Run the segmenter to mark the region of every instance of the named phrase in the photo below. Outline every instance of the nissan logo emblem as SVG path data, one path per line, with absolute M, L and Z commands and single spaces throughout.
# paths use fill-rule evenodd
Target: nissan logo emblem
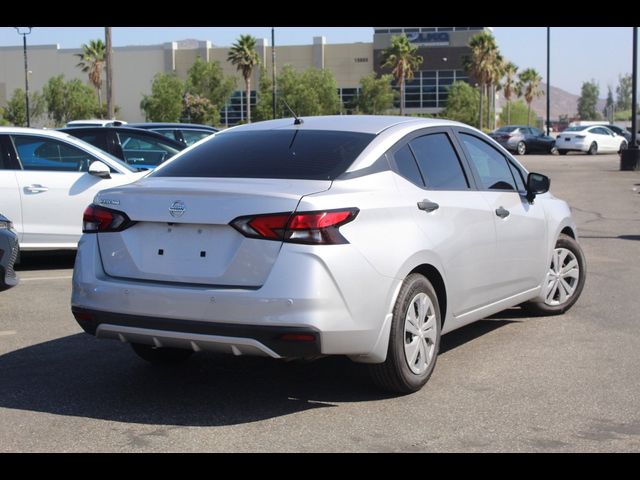
M 185 204 L 181 201 L 175 201 L 173 203 L 169 209 L 169 213 L 174 217 L 181 217 L 184 213 L 186 209 Z

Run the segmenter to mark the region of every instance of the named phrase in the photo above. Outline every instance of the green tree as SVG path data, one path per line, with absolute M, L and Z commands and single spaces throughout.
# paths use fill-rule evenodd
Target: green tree
M 337 87 L 334 76 L 330 71 L 325 69 L 321 70 L 310 68 L 300 74 L 290 65 L 285 65 L 277 77 L 278 93 L 278 98 L 284 100 L 298 116 L 311 116 L 337 114 L 340 108 L 340 102 L 337 91 Z M 277 109 L 281 117 L 288 117 L 292 115 L 281 101 Z
M 190 123 L 207 124 L 213 124 L 214 118 L 219 117 L 219 113 L 207 98 L 186 93 L 183 97 L 182 120 Z
M 272 119 L 273 115 L 273 105 L 272 103 L 273 99 L 272 80 L 265 67 L 260 66 L 259 85 L 257 92 L 255 115 L 254 114 L 256 121 L 260 121 Z
M 26 112 L 25 91 L 19 87 L 13 93 L 11 98 L 9 99 L 2 115 L 7 122 L 15 126 L 24 127 L 27 125 Z M 31 122 L 37 121 L 44 113 L 45 109 L 45 103 L 41 94 L 36 91 L 29 92 L 30 118 Z
M 98 105 L 102 105 L 102 72 L 105 64 L 106 48 L 104 42 L 100 39 L 92 40 L 87 44 L 81 44 L 82 53 L 74 54 L 81 59 L 76 66 L 83 72 L 88 74 L 89 81 L 97 91 Z
M 507 104 L 507 116 L 506 123 L 502 123 L 507 125 L 511 124 L 511 96 L 520 97 L 521 93 L 518 87 L 517 77 L 518 68 L 513 62 L 507 62 L 504 68 L 504 81 L 503 86 L 504 94 Z
M 99 107 L 91 87 L 88 86 L 78 79 L 72 79 L 66 83 L 62 74 L 49 79 L 43 88 L 43 95 L 48 117 L 52 120 L 55 127 L 59 127 L 73 120 L 90 118 L 97 115 Z
M 255 67 L 260 63 L 258 55 L 255 49 L 256 45 L 256 38 L 250 35 L 241 35 L 235 43 L 234 43 L 229 51 L 227 60 L 236 66 L 237 70 L 241 72 L 243 78 L 245 83 L 245 91 L 246 119 L 247 123 L 251 123 L 251 111 L 250 107 L 251 99 L 251 76 Z
M 478 119 L 480 94 L 478 90 L 467 83 L 462 81 L 456 81 L 449 88 L 449 94 L 446 108 L 441 112 L 440 117 L 472 125 L 476 125 Z
M 356 101 L 356 105 L 359 113 L 368 114 L 381 114 L 392 108 L 395 95 L 391 85 L 393 79 L 393 75 L 383 75 L 379 78 L 373 73 L 360 79 L 361 89 Z
M 540 88 L 540 85 L 542 78 L 534 68 L 528 68 L 519 74 L 519 88 L 528 106 L 527 125 L 531 125 L 530 112 L 531 114 L 531 104 L 534 99 L 545 94 Z
M 522 100 L 518 100 L 511 103 L 510 111 L 504 110 L 500 113 L 499 119 L 501 125 L 524 125 L 528 124 L 530 112 L 528 107 L 526 103 Z
M 581 120 L 600 120 L 599 115 L 596 109 L 596 105 L 599 97 L 599 87 L 595 80 L 583 82 L 581 89 L 581 95 L 578 101 L 578 114 Z
M 404 115 L 405 103 L 405 96 L 404 92 L 405 86 L 405 80 L 412 80 L 414 76 L 414 72 L 420 68 L 424 60 L 422 56 L 418 55 L 418 49 L 410 43 L 405 34 L 391 37 L 391 45 L 382 52 L 381 67 L 391 67 L 391 72 L 399 86 L 400 92 L 400 115 Z
M 603 116 L 608 120 L 609 116 L 613 117 L 613 110 L 615 107 L 615 103 L 612 88 L 609 84 L 607 88 L 608 89 L 608 93 L 604 109 L 603 110 Z
M 466 70 L 478 83 L 480 87 L 480 96 L 479 129 L 483 127 L 483 112 L 484 98 L 487 92 L 489 86 L 494 84 L 501 59 L 496 41 L 492 34 L 488 32 L 482 32 L 475 35 L 470 39 L 469 44 L 471 54 L 463 58 L 463 63 Z
M 619 110 L 630 110 L 632 103 L 632 76 L 629 74 L 623 76 L 619 76 L 619 82 L 616 88 L 616 108 Z
M 183 108 L 183 97 L 185 90 L 185 84 L 174 74 L 159 73 L 155 75 L 150 95 L 144 95 L 139 107 L 145 112 L 146 121 L 159 122 L 179 122 Z
M 218 113 L 214 115 L 213 121 L 216 125 L 220 123 L 219 113 L 231 97 L 236 85 L 236 78 L 224 75 L 220 63 L 216 61 L 210 62 L 205 62 L 202 58 L 198 57 L 187 73 L 186 90 L 190 94 L 206 98 L 210 101 Z

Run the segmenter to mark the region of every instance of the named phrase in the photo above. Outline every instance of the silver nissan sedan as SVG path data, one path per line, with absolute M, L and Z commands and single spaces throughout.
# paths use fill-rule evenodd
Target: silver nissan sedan
M 130 343 L 137 354 L 152 363 L 178 362 L 201 350 L 284 358 L 312 358 L 339 354 L 370 365 L 373 380 L 382 388 L 401 393 L 416 392 L 427 382 L 435 367 L 441 335 L 510 307 L 521 305 L 538 314 L 562 314 L 577 301 L 585 284 L 586 266 L 569 206 L 549 193 L 549 178 L 526 170 L 512 155 L 482 132 L 463 124 L 446 120 L 391 116 L 325 116 L 267 121 L 231 128 L 188 148 L 135 183 L 101 191 L 84 212 L 83 232 L 74 269 L 71 305 L 75 317 L 86 333 Z

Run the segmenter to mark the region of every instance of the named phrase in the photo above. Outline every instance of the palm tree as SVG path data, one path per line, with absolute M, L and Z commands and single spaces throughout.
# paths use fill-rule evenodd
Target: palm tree
M 531 110 L 531 104 L 534 98 L 544 95 L 544 91 L 540 90 L 540 85 L 542 78 L 534 68 L 528 68 L 519 74 L 519 83 L 522 94 L 523 95 L 528 106 L 528 125 L 531 124 L 530 116 Z
M 417 54 L 417 47 L 411 45 L 405 34 L 391 37 L 391 45 L 382 52 L 381 67 L 391 67 L 393 75 L 400 88 L 400 115 L 404 115 L 405 96 L 404 94 L 405 80 L 412 80 L 414 76 L 414 71 L 419 69 L 423 62 L 423 57 Z
M 88 45 L 84 43 L 81 47 L 83 53 L 74 54 L 79 57 L 80 61 L 76 66 L 80 68 L 83 73 L 88 73 L 89 81 L 97 89 L 98 102 L 102 112 L 102 98 L 101 94 L 102 82 L 102 72 L 105 62 L 106 48 L 104 42 L 100 39 L 96 40 L 91 40 Z
M 228 54 L 227 60 L 237 67 L 237 70 L 241 71 L 243 77 L 245 82 L 245 87 L 246 111 L 247 123 L 250 123 L 250 95 L 251 91 L 250 87 L 251 77 L 254 68 L 260 64 L 258 55 L 255 49 L 256 45 L 256 39 L 250 35 L 240 35 L 237 41 L 232 46 Z
M 518 68 L 514 63 L 508 62 L 505 66 L 504 71 L 505 79 L 503 85 L 504 92 L 504 96 L 507 102 L 507 123 L 510 124 L 511 97 L 515 94 L 516 97 L 520 97 L 521 93 L 518 86 L 518 82 L 516 80 L 516 76 Z
M 495 105 L 496 92 L 502 88 L 500 81 L 504 75 L 505 61 L 499 51 L 496 55 L 494 60 L 490 66 L 488 78 L 488 84 L 491 95 L 490 109 L 491 109 L 487 124 L 488 128 L 495 129 L 495 117 L 496 103 Z
M 480 103 L 479 128 L 482 128 L 483 110 L 483 100 L 488 85 L 493 84 L 493 78 L 496 67 L 496 60 L 499 55 L 497 44 L 495 39 L 491 33 L 487 32 L 482 32 L 470 38 L 469 45 L 471 51 L 471 55 L 464 58 L 464 67 L 471 76 L 474 77 L 480 86 Z

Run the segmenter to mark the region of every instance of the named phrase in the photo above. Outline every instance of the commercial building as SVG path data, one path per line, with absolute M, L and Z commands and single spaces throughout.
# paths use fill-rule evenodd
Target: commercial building
M 487 27 L 373 27 L 373 41 L 344 44 L 329 44 L 323 36 L 314 37 L 310 45 L 276 46 L 276 70 L 287 63 L 300 71 L 312 67 L 329 69 L 335 77 L 343 105 L 357 95 L 361 78 L 373 72 L 381 73 L 380 60 L 383 50 L 388 47 L 392 36 L 405 33 L 411 42 L 417 45 L 424 62 L 414 79 L 406 83 L 406 113 L 436 113 L 446 106 L 448 86 L 457 80 L 470 81 L 463 67 L 463 57 L 469 53 L 468 42 L 471 37 Z M 237 77 L 238 89 L 221 112 L 222 125 L 232 125 L 243 119 L 245 98 L 242 90 L 243 82 L 235 67 L 226 61 L 229 47 L 216 47 L 209 41 L 170 42 L 159 45 L 114 47 L 114 82 L 116 103 L 120 109 L 119 118 L 132 122 L 145 121 L 140 105 L 143 95 L 150 93 L 155 74 L 175 72 L 180 78 L 186 78 L 187 72 L 198 56 L 207 61 L 218 61 L 225 74 Z M 51 77 L 63 74 L 67 80 L 77 78 L 88 83 L 87 75 L 77 68 L 79 49 L 61 49 L 57 44 L 28 46 L 29 78 L 30 91 L 40 91 Z M 0 47 L 0 106 L 4 106 L 15 90 L 24 87 L 24 62 L 22 45 Z M 271 48 L 266 39 L 258 39 L 258 54 L 261 62 L 271 74 Z M 252 77 L 252 86 L 258 87 L 259 73 L 257 68 Z M 249 100 L 255 104 L 255 89 Z M 348 113 L 344 107 L 342 113 Z

